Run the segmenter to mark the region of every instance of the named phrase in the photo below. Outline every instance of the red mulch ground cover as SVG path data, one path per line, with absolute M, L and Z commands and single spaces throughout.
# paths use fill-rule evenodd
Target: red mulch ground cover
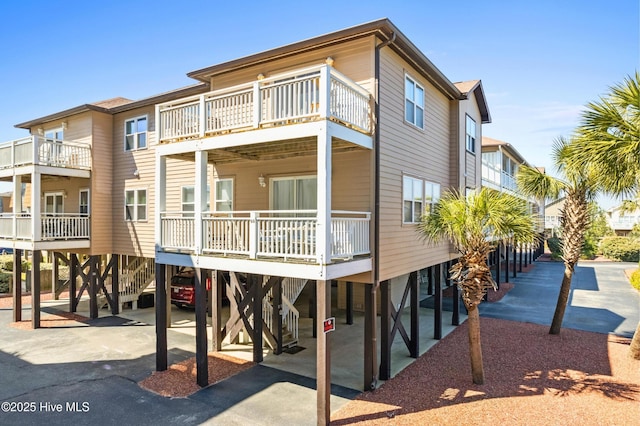
M 451 333 L 398 375 L 373 392 L 365 393 L 332 415 L 332 425 L 360 424 L 431 425 L 459 424 L 472 425 L 625 425 L 640 424 L 640 362 L 627 356 L 630 340 L 611 335 L 563 329 L 560 335 L 549 335 L 547 326 L 485 318 L 481 318 L 482 345 L 486 380 L 484 385 L 474 385 L 471 380 L 467 328 L 466 322 Z

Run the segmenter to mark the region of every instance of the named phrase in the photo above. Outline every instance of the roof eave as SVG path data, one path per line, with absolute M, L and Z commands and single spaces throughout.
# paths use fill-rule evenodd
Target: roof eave
M 385 40 L 392 40 L 388 46 L 422 72 L 423 76 L 451 99 L 459 99 L 461 95 L 460 91 L 453 84 L 389 19 L 385 18 L 363 24 L 276 48 L 190 72 L 186 76 L 208 83 L 212 77 L 244 68 L 328 46 L 349 40 L 356 39 L 372 35 L 376 35 Z
M 18 128 L 29 129 L 34 126 L 57 120 L 63 119 L 83 112 L 92 111 L 96 111 L 104 113 L 109 113 L 109 109 L 89 104 L 84 104 L 79 106 L 45 116 L 38 118 L 14 125 L 14 127 Z

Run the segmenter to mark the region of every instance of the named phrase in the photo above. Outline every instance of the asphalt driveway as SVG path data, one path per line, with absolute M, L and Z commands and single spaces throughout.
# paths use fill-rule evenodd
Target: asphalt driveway
M 610 333 L 631 338 L 640 320 L 640 293 L 629 285 L 623 270 L 637 268 L 637 263 L 613 262 L 579 262 L 574 274 L 570 296 L 562 327 L 602 333 Z M 560 262 L 535 262 L 533 267 L 528 273 L 519 273 L 516 278 L 509 279 L 516 286 L 498 302 L 480 304 L 481 316 L 547 325 L 551 324 L 565 266 Z
M 165 398 L 142 389 L 136 383 L 155 369 L 155 329 L 152 325 L 120 318 L 106 317 L 93 320 L 89 326 L 78 323 L 69 327 L 34 330 L 20 330 L 7 326 L 11 320 L 11 309 L 0 309 L 0 425 L 132 424 L 143 425 L 169 425 L 214 424 L 235 425 L 315 424 L 316 408 L 315 380 L 302 376 L 259 365 L 221 382 L 200 390 L 188 398 Z M 577 269 L 563 327 L 631 337 L 639 321 L 640 295 L 628 283 L 624 275 L 624 269 L 634 268 L 636 264 L 584 262 Z M 520 274 L 513 280 L 515 287 L 499 302 L 481 304 L 481 316 L 549 325 L 552 317 L 563 271 L 563 265 L 559 263 L 536 262 L 530 272 Z M 169 363 L 175 363 L 193 356 L 194 337 L 169 329 Z M 360 392 L 335 385 L 332 389 L 331 410 L 338 409 Z

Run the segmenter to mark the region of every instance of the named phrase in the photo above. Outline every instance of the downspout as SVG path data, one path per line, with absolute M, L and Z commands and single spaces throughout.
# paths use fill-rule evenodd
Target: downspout
M 371 294 L 372 308 L 376 310 L 376 293 L 380 283 L 379 277 L 380 229 L 380 104 L 379 106 L 380 98 L 379 82 L 380 76 L 380 50 L 385 47 L 394 42 L 396 38 L 396 33 L 392 32 L 389 38 L 375 47 L 375 110 L 374 157 L 374 249 L 373 276 L 373 284 L 370 289 Z M 374 326 L 371 343 L 373 350 L 373 365 L 375 369 L 372 374 L 373 380 L 370 386 L 371 391 L 376 388 L 378 375 L 377 366 L 377 340 Z M 378 315 L 374 311 L 374 318 Z

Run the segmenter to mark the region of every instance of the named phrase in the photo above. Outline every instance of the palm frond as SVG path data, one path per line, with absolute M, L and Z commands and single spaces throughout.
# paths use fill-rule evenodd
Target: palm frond
M 535 168 L 525 165 L 521 165 L 516 176 L 516 182 L 520 193 L 526 196 L 534 197 L 538 199 L 553 198 L 558 198 L 561 193 L 567 186 L 567 182 L 546 174 Z

